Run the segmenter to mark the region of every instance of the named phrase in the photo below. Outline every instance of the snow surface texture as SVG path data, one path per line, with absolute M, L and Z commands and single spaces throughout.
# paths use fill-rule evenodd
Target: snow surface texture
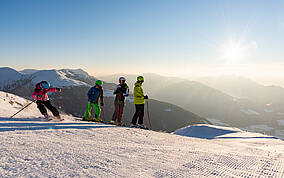
M 284 142 L 278 139 L 261 134 L 245 132 L 235 128 L 221 127 L 206 125 L 197 125 L 177 130 L 174 134 L 162 133 L 145 130 L 94 123 L 78 121 L 74 117 L 63 115 L 66 120 L 62 122 L 54 121 L 49 122 L 33 117 L 40 113 L 32 105 L 29 111 L 24 110 L 25 116 L 17 115 L 14 119 L 9 119 L 10 114 L 7 110 L 15 107 L 6 103 L 12 97 L 17 101 L 27 102 L 23 99 L 8 94 L 8 100 L 5 93 L 1 91 L 0 106 L 0 177 L 278 177 L 284 177 Z

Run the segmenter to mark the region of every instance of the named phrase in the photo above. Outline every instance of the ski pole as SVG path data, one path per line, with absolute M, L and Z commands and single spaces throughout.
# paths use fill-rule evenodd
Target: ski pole
M 59 103 L 59 107 L 61 110 L 61 98 L 60 91 L 58 91 L 58 95 Z
M 143 118 L 146 125 L 147 129 L 149 129 L 147 121 L 145 118 L 145 114 L 143 117 Z
M 105 123 L 104 111 L 103 106 L 101 109 L 103 118 L 102 118 Z
M 152 130 L 151 121 L 150 122 L 149 111 L 149 104 L 148 99 L 146 100 L 147 106 L 147 114 L 150 127 L 150 130 Z
M 37 101 L 38 100 L 35 100 L 31 102 L 24 107 L 14 114 L 15 115 L 10 116 L 10 119 L 16 115 L 29 106 L 33 103 Z

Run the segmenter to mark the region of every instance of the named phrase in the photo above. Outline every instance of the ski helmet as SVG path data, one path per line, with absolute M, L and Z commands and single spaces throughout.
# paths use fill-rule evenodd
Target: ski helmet
M 50 88 L 50 84 L 46 81 L 41 81 L 40 84 L 41 89 L 46 90 Z
M 96 85 L 100 86 L 104 83 L 100 80 L 97 80 L 96 83 Z
M 144 82 L 144 80 L 143 76 L 138 76 L 137 79 L 137 81 L 142 82 Z
M 119 82 L 125 83 L 124 82 L 126 81 L 125 77 L 121 77 L 119 78 Z

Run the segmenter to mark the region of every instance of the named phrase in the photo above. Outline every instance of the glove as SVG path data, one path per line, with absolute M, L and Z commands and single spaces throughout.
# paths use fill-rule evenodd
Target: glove
M 148 96 L 146 95 L 145 94 L 144 99 L 148 99 Z
M 104 106 L 104 103 L 101 103 L 100 106 Z
M 61 88 L 57 88 L 55 89 L 59 92 L 61 92 Z

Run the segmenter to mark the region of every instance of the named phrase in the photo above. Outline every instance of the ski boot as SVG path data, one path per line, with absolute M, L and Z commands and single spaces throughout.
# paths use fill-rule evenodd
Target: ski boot
M 97 122 L 104 122 L 99 118 L 95 118 L 94 121 Z
M 148 129 L 142 124 L 138 124 L 137 128 L 144 129 Z
M 54 117 L 61 121 L 65 120 L 64 119 L 60 117 L 62 116 L 58 115 Z
M 112 120 L 111 120 L 109 124 L 116 125 L 116 121 Z

